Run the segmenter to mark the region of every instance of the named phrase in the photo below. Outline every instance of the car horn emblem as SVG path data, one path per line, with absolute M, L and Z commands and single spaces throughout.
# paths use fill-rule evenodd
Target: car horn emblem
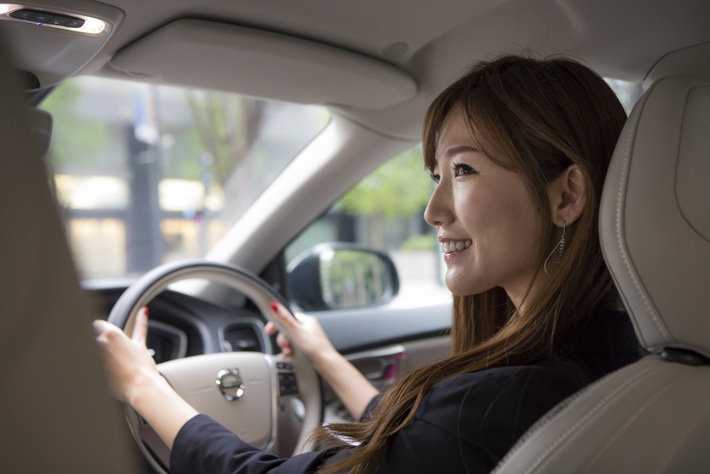
M 238 369 L 223 369 L 218 372 L 217 376 L 216 383 L 220 391 L 226 400 L 231 401 L 239 399 L 245 394 L 245 387 L 242 379 L 240 376 Z

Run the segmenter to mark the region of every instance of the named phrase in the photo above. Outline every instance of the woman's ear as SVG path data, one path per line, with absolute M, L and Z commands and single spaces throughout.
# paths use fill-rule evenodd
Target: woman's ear
M 548 195 L 551 208 L 551 217 L 554 224 L 558 227 L 569 225 L 577 220 L 582 213 L 587 201 L 587 185 L 582 171 L 578 165 L 571 165 L 556 178 L 556 179 L 548 184 Z

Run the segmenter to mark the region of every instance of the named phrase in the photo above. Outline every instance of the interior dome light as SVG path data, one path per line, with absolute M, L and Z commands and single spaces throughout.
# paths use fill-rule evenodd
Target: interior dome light
M 49 11 L 35 7 L 18 4 L 12 4 L 0 3 L 0 20 L 21 21 L 19 22 L 34 24 L 41 27 L 57 28 L 67 31 L 92 35 L 102 35 L 107 33 L 110 28 L 110 24 L 104 20 L 73 13 L 53 11 Z

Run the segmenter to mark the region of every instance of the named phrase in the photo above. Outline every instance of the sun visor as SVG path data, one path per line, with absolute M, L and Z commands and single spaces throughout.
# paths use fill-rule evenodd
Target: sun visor
M 417 86 L 412 78 L 392 65 L 355 53 L 312 41 L 255 29 L 202 20 L 185 19 L 173 22 L 121 50 L 110 63 L 113 68 L 135 76 L 169 83 L 195 86 L 293 102 L 342 105 L 369 108 L 385 108 L 411 99 L 417 93 Z

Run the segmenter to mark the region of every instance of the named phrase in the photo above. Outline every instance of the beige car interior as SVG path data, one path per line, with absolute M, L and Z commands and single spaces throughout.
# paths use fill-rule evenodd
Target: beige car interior
M 685 42 L 640 45 L 633 72 L 652 70 L 646 82 L 649 87 L 627 123 L 606 182 L 600 222 L 605 256 L 643 346 L 650 352 L 638 362 L 612 374 L 563 402 L 528 432 L 496 469 L 497 473 L 706 472 L 710 463 L 710 317 L 710 133 L 710 73 L 707 69 L 708 45 L 683 49 L 658 61 L 668 51 L 707 39 L 705 30 L 693 29 Z M 0 396 L 4 411 L 0 431 L 3 447 L 0 472 L 141 473 L 140 456 L 125 423 L 122 406 L 110 399 L 91 332 L 92 309 L 81 292 L 43 163 L 8 59 L 0 50 L 0 142 L 2 146 L 0 205 L 0 349 Z M 479 48 L 470 57 L 486 57 L 487 38 L 498 36 L 498 25 L 511 17 L 514 5 L 533 18 L 538 2 L 500 2 L 511 6 L 488 10 L 488 3 L 449 1 L 432 13 L 428 29 L 403 21 L 385 29 L 392 37 L 360 35 L 363 44 L 346 44 L 337 55 L 323 44 L 288 41 L 277 34 L 262 34 L 248 28 L 215 29 L 195 19 L 172 22 L 118 51 L 141 30 L 143 18 L 131 18 L 129 33 L 117 29 L 125 19 L 122 10 L 96 1 L 72 0 L 64 4 L 108 21 L 110 28 L 105 34 L 71 40 L 72 57 L 66 44 L 54 40 L 65 33 L 5 21 L 4 32 L 12 33 L 12 46 L 21 67 L 34 71 L 40 86 L 51 85 L 77 72 L 136 77 L 170 75 L 175 82 L 190 82 L 193 71 L 182 68 L 179 53 L 191 54 L 194 61 L 208 60 L 180 42 L 190 34 L 202 47 L 236 41 L 255 40 L 229 54 L 241 54 L 247 64 L 259 64 L 261 55 L 291 45 L 294 52 L 259 65 L 269 68 L 292 56 L 291 73 L 298 78 L 284 99 L 312 100 L 308 58 L 316 58 L 327 80 L 318 101 L 334 104 L 339 116 L 333 123 L 355 122 L 363 129 L 347 128 L 351 142 L 390 142 L 393 151 L 404 148 L 396 141 L 418 141 L 420 118 L 431 98 L 461 70 L 461 59 L 444 53 L 463 42 Z M 399 346 L 389 352 L 356 355 L 353 362 L 371 365 L 374 378 L 392 363 L 405 371 L 420 364 L 416 358 L 398 359 Z M 543 23 L 539 36 L 587 54 L 585 36 L 573 29 L 547 32 Z M 366 173 L 357 163 L 363 148 L 351 159 L 324 166 L 334 190 L 345 178 L 341 164 Z M 371 60 L 383 50 L 391 61 L 405 64 L 416 55 L 424 71 L 416 80 L 385 62 Z M 265 73 L 231 67 L 227 73 L 246 73 L 245 83 L 258 95 L 262 85 L 271 95 L 277 85 L 264 83 Z M 281 233 L 253 243 L 247 252 L 259 257 L 281 247 Z M 313 15 L 313 31 L 328 29 L 330 44 L 339 44 L 339 29 Z M 432 347 L 413 344 L 407 352 L 438 356 L 446 341 L 438 339 Z M 257 2 L 238 2 L 252 24 L 260 24 Z M 404 51 L 398 51 L 396 39 L 410 30 L 423 31 Z M 626 64 L 623 48 L 607 48 L 611 74 L 614 64 Z M 340 29 L 356 28 L 359 2 L 349 2 L 350 16 Z M 288 32 L 288 11 L 274 10 L 272 21 Z M 142 2 L 152 12 L 176 7 L 180 2 Z M 667 2 L 648 14 L 671 18 L 675 2 Z M 578 2 L 579 18 L 598 9 L 593 3 Z M 200 68 L 230 67 L 217 55 Z M 459 7 L 468 9 L 459 27 L 450 28 Z M 601 54 L 599 48 L 587 56 L 593 67 Z M 174 57 L 158 65 L 154 58 L 164 52 Z M 617 42 L 649 37 L 628 33 Z M 520 44 L 528 44 L 521 24 L 509 24 L 520 28 Z M 368 54 L 342 55 L 343 50 L 361 50 Z M 210 2 L 217 15 L 223 2 Z M 476 16 L 475 29 L 464 21 Z M 641 21 L 628 28 L 646 28 Z M 322 7 L 329 2 L 304 2 Z M 418 6 L 434 3 L 417 0 Z M 342 133 L 337 126 L 328 133 Z

